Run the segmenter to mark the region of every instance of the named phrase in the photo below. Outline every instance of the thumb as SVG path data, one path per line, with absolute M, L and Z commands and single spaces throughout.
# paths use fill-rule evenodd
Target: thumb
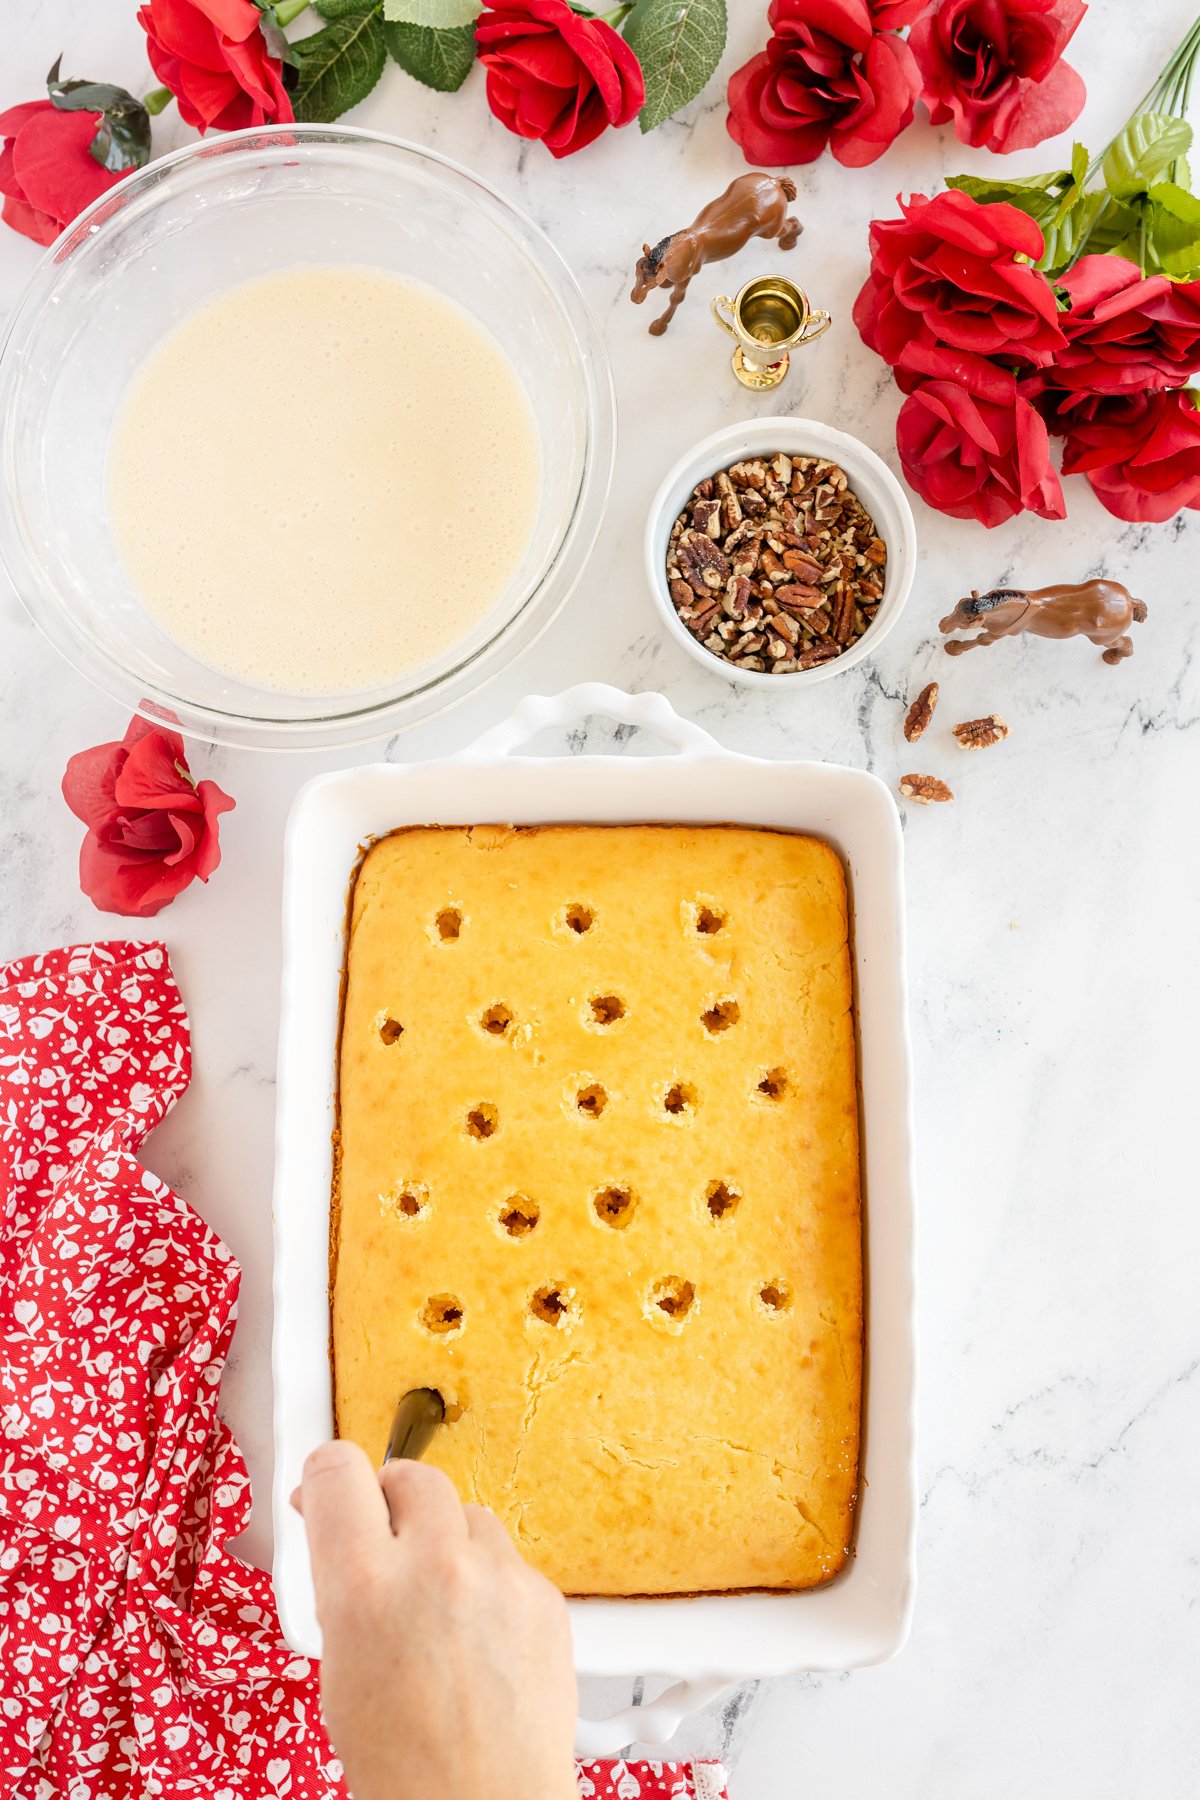
M 375 1471 L 364 1451 L 352 1442 L 340 1440 L 321 1445 L 306 1458 L 299 1492 L 319 1610 L 324 1595 L 348 1566 L 376 1560 L 393 1541 L 387 1504 Z

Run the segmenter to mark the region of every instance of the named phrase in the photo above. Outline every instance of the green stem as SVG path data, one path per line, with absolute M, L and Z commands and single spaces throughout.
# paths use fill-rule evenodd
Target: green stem
M 281 28 L 285 28 L 307 8 L 310 0 L 276 0 L 274 11 L 277 22 Z
M 619 5 L 608 12 L 600 15 L 603 20 L 615 29 L 618 29 L 633 10 L 636 0 L 625 0 L 625 3 Z
M 142 104 L 149 116 L 157 116 L 168 106 L 174 97 L 172 90 L 167 87 L 163 86 L 153 90 L 145 95 L 142 100 Z
M 1156 102 L 1168 99 L 1171 84 L 1182 74 L 1190 89 L 1191 72 L 1197 52 L 1200 48 L 1200 18 L 1190 28 L 1149 90 L 1132 110 L 1128 118 L 1133 118 L 1144 112 L 1157 110 Z M 1099 171 L 1105 157 L 1128 123 L 1129 119 L 1092 160 L 1085 176 L 1083 186 L 1087 186 Z M 1175 105 L 1168 104 L 1167 110 L 1176 113 Z

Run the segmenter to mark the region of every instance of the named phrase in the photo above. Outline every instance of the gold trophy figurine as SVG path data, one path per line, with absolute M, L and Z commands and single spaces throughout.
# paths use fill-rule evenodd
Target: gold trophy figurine
M 755 278 L 745 284 L 734 298 L 722 294 L 713 300 L 711 310 L 718 323 L 737 340 L 731 363 L 738 381 L 750 389 L 762 391 L 776 387 L 788 372 L 791 351 L 821 336 L 832 323 L 829 313 L 812 310 L 806 294 L 787 278 L 772 275 Z

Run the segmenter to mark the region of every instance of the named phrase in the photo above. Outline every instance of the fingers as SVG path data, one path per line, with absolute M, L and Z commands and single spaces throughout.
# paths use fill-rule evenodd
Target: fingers
M 465 1540 L 467 1536 L 467 1520 L 453 1484 L 447 1475 L 435 1467 L 412 1460 L 398 1459 L 385 1464 L 377 1479 L 386 1500 L 391 1530 L 397 1536 L 412 1535 L 426 1541 L 449 1538 Z
M 471 1540 L 492 1553 L 517 1556 L 516 1547 L 507 1529 L 495 1513 L 488 1507 L 468 1503 L 462 1508 Z
M 306 1530 L 319 1607 L 335 1571 L 349 1561 L 364 1560 L 380 1554 L 390 1542 L 388 1514 L 375 1472 L 366 1454 L 351 1441 L 339 1440 L 317 1447 L 305 1461 L 300 1490 L 300 1507 Z

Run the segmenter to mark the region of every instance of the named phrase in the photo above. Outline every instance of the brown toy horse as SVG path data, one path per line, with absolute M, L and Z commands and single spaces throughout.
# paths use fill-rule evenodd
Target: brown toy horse
M 652 335 L 664 334 L 693 277 L 706 263 L 731 257 L 755 236 L 778 240 L 780 250 L 791 250 L 804 227 L 786 212 L 787 204 L 796 198 L 797 190 L 790 178 L 752 171 L 735 179 L 720 197 L 704 207 L 691 225 L 662 239 L 653 249 L 646 243 L 636 266 L 636 280 L 630 298 L 640 305 L 652 289 L 670 285 L 672 292 L 668 310 L 650 324 Z
M 1054 585 L 1035 590 L 997 589 L 961 600 L 952 613 L 939 622 L 942 634 L 985 624 L 978 636 L 945 644 L 946 653 L 953 655 L 1026 632 L 1055 640 L 1083 634 L 1103 649 L 1103 661 L 1113 665 L 1133 654 L 1133 643 L 1127 634 L 1130 624 L 1146 620 L 1147 606 L 1131 596 L 1123 584 L 1099 578 L 1088 583 Z

